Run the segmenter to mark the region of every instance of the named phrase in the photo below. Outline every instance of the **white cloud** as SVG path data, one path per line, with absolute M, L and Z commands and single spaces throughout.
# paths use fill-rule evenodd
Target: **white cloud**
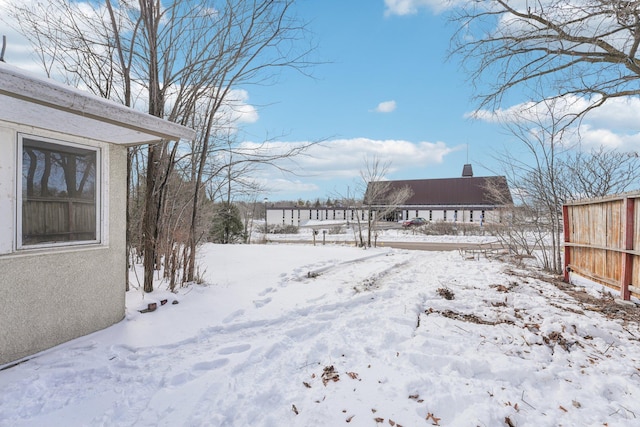
M 628 97 L 608 100 L 604 105 L 591 111 L 586 118 L 588 122 L 596 126 L 602 126 L 611 127 L 617 129 L 626 129 L 637 132 L 640 131 L 640 97 Z
M 579 137 L 582 148 L 596 148 L 601 146 L 614 150 L 640 152 L 640 97 L 629 97 L 609 100 L 599 107 L 592 110 L 578 123 L 573 128 L 573 132 L 566 133 L 572 138 Z M 490 123 L 523 123 L 528 121 L 533 125 L 544 122 L 549 115 L 549 110 L 545 105 L 528 102 L 493 111 L 483 110 L 466 113 L 466 117 Z M 558 116 L 563 113 L 568 114 L 581 112 L 598 99 L 589 100 L 571 95 L 561 98 L 556 101 Z
M 257 121 L 259 117 L 257 110 L 254 106 L 248 103 L 249 95 L 246 90 L 236 89 L 230 92 L 227 103 L 224 109 L 224 113 L 228 115 L 229 121 L 232 123 L 253 123 Z
M 385 0 L 385 16 L 395 15 L 404 16 L 417 14 L 420 9 L 429 9 L 436 13 L 441 12 L 454 6 L 464 0 Z
M 599 128 L 595 128 L 588 124 L 583 124 L 579 129 L 582 146 L 587 149 L 596 148 L 603 146 L 608 149 L 612 149 L 624 152 L 640 152 L 640 132 L 632 133 L 614 133 L 611 129 Z
M 393 112 L 396 108 L 397 106 L 395 101 L 393 100 L 389 100 L 391 101 L 385 101 L 378 104 L 374 111 L 376 112 L 383 113 L 388 113 Z
M 441 164 L 447 155 L 458 149 L 441 142 L 431 142 L 423 141 L 415 143 L 403 140 L 377 140 L 366 138 L 353 138 L 351 139 L 337 139 L 324 142 L 311 147 L 304 155 L 292 160 L 287 159 L 278 163 L 279 167 L 289 170 L 296 175 L 284 175 L 273 168 L 264 168 L 258 172 L 260 182 L 264 182 L 272 194 L 277 192 L 298 194 L 299 197 L 305 198 L 305 193 L 319 192 L 319 187 L 325 187 L 330 182 L 335 182 L 342 186 L 357 183 L 360 179 L 360 172 L 364 167 L 365 159 L 377 158 L 382 162 L 390 162 L 389 173 L 415 168 L 424 168 L 429 165 Z M 252 142 L 245 142 L 241 146 L 247 150 L 259 148 L 266 153 L 282 152 L 293 145 L 302 145 L 306 142 L 272 142 L 263 144 Z M 339 188 L 337 192 L 344 191 L 346 187 Z
M 263 176 L 255 180 L 257 184 L 259 184 L 261 188 L 265 189 L 267 194 L 271 195 L 272 201 L 276 201 L 279 199 L 275 196 L 280 193 L 295 194 L 300 194 L 301 198 L 305 194 L 318 192 L 320 189 L 317 185 L 311 182 L 298 179 L 292 179 L 278 178 Z
M 420 142 L 414 143 L 402 140 L 375 140 L 367 138 L 354 138 L 352 139 L 338 139 L 326 142 L 315 146 L 310 149 L 305 157 L 298 159 L 302 170 L 306 172 L 318 175 L 320 179 L 332 177 L 357 177 L 363 167 L 365 158 L 371 158 L 376 157 L 382 161 L 391 163 L 390 172 L 400 169 L 441 163 L 446 155 L 454 150 L 442 142 Z

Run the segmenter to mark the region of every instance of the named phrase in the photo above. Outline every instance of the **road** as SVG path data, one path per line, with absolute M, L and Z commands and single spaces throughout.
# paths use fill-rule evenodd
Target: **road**
M 389 241 L 384 241 L 377 244 L 380 247 L 389 247 L 399 249 L 431 251 L 450 251 L 463 249 L 472 250 L 483 250 L 492 249 L 494 250 L 504 248 L 499 242 L 487 243 L 462 243 L 440 242 L 411 242 Z M 313 242 L 305 240 L 275 240 L 271 243 L 304 243 L 308 244 Z M 326 244 L 331 244 L 350 243 L 343 241 L 335 241 L 326 239 Z M 320 238 L 316 241 L 316 245 L 322 245 L 322 239 Z

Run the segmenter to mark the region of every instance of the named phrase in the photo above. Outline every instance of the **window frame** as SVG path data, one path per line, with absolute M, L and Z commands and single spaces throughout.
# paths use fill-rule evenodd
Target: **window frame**
M 103 150 L 100 146 L 79 143 L 48 137 L 18 132 L 17 136 L 16 165 L 16 192 L 15 239 L 17 252 L 35 249 L 62 248 L 77 246 L 99 245 L 104 243 L 105 230 L 103 229 L 104 219 L 104 207 L 105 201 L 103 195 Z M 24 139 L 52 145 L 73 148 L 95 152 L 95 188 L 93 202 L 95 206 L 95 239 L 87 240 L 75 240 L 52 242 L 45 242 L 30 244 L 24 244 L 23 239 L 23 167 Z

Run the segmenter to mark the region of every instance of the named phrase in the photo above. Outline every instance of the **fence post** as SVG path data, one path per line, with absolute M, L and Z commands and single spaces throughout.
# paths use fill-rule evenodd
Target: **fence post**
M 630 300 L 630 293 L 629 286 L 632 280 L 633 268 L 633 255 L 629 252 L 633 250 L 634 236 L 634 227 L 635 205 L 635 200 L 630 197 L 625 197 L 624 202 L 624 247 L 623 262 L 620 287 L 621 297 L 624 300 Z
M 570 279 L 569 274 L 569 267 L 571 260 L 571 247 L 565 244 L 570 242 L 570 235 L 569 212 L 569 208 L 567 205 L 563 205 L 562 210 L 563 227 L 564 241 L 565 242 L 564 249 L 564 270 L 563 268 L 564 276 L 564 282 L 568 283 Z

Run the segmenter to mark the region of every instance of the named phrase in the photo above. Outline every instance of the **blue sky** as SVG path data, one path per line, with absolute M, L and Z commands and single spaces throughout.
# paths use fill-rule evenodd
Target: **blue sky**
M 376 158 L 390 164 L 388 179 L 413 179 L 459 177 L 464 163 L 472 163 L 476 177 L 500 173 L 500 166 L 493 158 L 506 147 L 514 149 L 513 137 L 505 133 L 490 114 L 483 114 L 481 121 L 468 118 L 475 108 L 472 88 L 467 75 L 460 70 L 459 57 L 447 62 L 448 43 L 455 29 L 447 20 L 445 4 L 455 5 L 456 0 L 300 0 L 295 11 L 306 21 L 318 47 L 312 58 L 324 63 L 313 68 L 311 78 L 291 70 L 284 71 L 274 85 L 242 87 L 242 111 L 246 112 L 236 138 L 250 146 L 269 140 L 283 145 L 323 140 L 293 164 L 284 164 L 295 174 L 284 174 L 275 168 L 257 170 L 254 177 L 265 189 L 257 198 L 274 200 L 324 200 L 353 194 L 361 183 L 360 171 L 364 169 L 366 159 Z M 582 138 L 592 145 L 603 144 L 611 148 L 640 151 L 640 100 L 635 98 L 615 102 L 594 112 L 583 124 Z M 3 24 L 3 34 L 7 34 L 9 42 L 5 56 L 8 63 L 33 70 L 38 68 L 28 58 L 20 36 Z M 7 0 L 0 0 L 0 10 Z M 527 102 L 518 97 L 513 102 Z
M 475 175 L 491 175 L 492 161 L 489 150 L 504 138 L 497 126 L 465 118 L 465 114 L 473 110 L 471 87 L 456 61 L 446 61 L 450 38 L 454 29 L 444 16 L 427 7 L 419 8 L 416 14 L 402 15 L 391 13 L 383 0 L 326 0 L 302 2 L 298 9 L 301 16 L 308 20 L 318 43 L 317 59 L 327 62 L 314 68 L 313 79 L 289 70 L 276 86 L 251 88 L 249 102 L 257 105 L 271 104 L 259 110 L 259 120 L 244 129 L 247 139 L 258 138 L 266 133 L 283 136 L 281 140 L 295 142 L 330 138 L 323 145 L 328 149 L 316 148 L 311 153 L 319 157 L 314 165 L 310 159 L 303 161 L 305 171 L 313 176 L 298 177 L 284 176 L 276 178 L 289 181 L 289 190 L 274 194 L 273 198 L 287 197 L 309 199 L 324 198 L 333 193 L 344 193 L 348 185 L 353 192 L 354 183 L 360 181 L 359 172 L 364 166 L 364 158 L 376 156 L 383 162 L 391 162 L 388 179 L 416 179 L 460 176 L 464 164 L 468 161 L 473 164 Z M 279 182 L 285 189 L 287 182 Z

